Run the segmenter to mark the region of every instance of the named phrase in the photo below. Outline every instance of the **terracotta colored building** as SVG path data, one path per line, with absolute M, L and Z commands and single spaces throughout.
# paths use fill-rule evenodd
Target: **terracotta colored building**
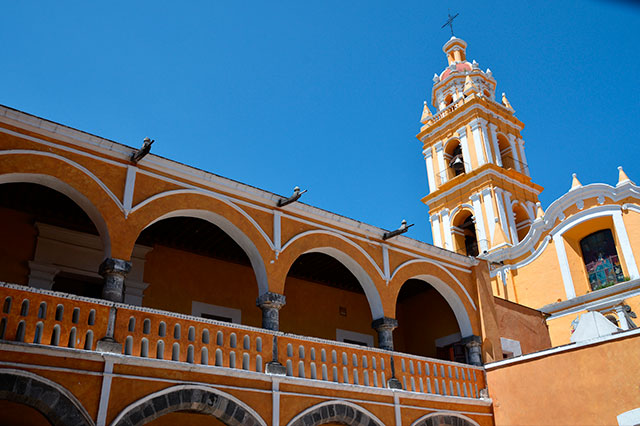
M 6 107 L 0 107 L 0 277 L 0 405 L 5 415 L 0 424 L 109 425 L 169 424 L 284 425 L 397 425 L 600 424 L 637 421 L 640 399 L 636 383 L 610 383 L 640 376 L 635 354 L 640 342 L 633 319 L 639 307 L 640 283 L 636 261 L 640 248 L 640 190 L 620 169 L 618 185 L 581 185 L 574 176 L 573 188 L 544 211 L 536 199 L 542 188 L 530 179 L 521 132 L 523 127 L 505 96 L 496 101 L 493 73 L 466 61 L 466 42 L 453 37 L 443 48 L 450 65 L 434 78 L 431 113 L 425 101 L 420 134 L 427 167 L 429 194 L 422 201 L 429 203 L 434 245 L 391 232 L 301 203 L 297 194 L 281 196 Z M 581 402 L 589 409 L 566 409 L 569 398 L 526 398 L 525 381 L 564 394 L 598 387 Z M 587 369 L 594 358 L 608 371 L 577 376 L 571 367 Z M 623 387 L 622 397 L 612 403 L 600 397 Z

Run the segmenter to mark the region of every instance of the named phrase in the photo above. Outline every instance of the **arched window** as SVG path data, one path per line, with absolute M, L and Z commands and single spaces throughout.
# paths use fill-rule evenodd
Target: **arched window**
M 453 141 L 447 145 L 446 149 L 445 154 L 448 164 L 448 168 L 447 172 L 449 179 L 465 173 L 465 160 L 463 156 L 462 149 L 461 145 L 459 141 Z
M 591 289 L 596 290 L 613 285 L 625 280 L 611 229 L 604 229 L 588 235 L 580 240 L 580 244 L 583 260 L 585 264 Z
M 504 135 L 500 134 L 497 136 L 498 142 L 498 150 L 499 148 L 503 168 L 507 169 L 511 169 L 515 168 L 515 162 L 512 150 L 511 145 L 508 140 Z
M 531 219 L 522 205 L 518 203 L 513 205 L 513 210 L 515 221 L 518 239 L 518 241 L 522 241 L 522 240 L 528 233 L 532 223 Z
M 471 212 L 464 210 L 455 217 L 453 227 L 454 238 L 457 252 L 469 256 L 477 256 L 479 253 L 474 218 Z

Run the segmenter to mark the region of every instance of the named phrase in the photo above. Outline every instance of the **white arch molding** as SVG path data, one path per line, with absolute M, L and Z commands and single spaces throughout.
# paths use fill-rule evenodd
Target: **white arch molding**
M 481 426 L 477 422 L 470 418 L 461 414 L 453 412 L 437 412 L 433 413 L 430 413 L 421 417 L 410 425 L 413 426 L 421 426 L 427 424 L 427 420 L 431 418 L 446 417 L 455 417 L 460 419 L 467 423 L 463 426 Z
M 86 196 L 65 182 L 53 176 L 41 174 L 19 173 L 10 173 L 0 175 L 0 184 L 15 183 L 29 183 L 41 185 L 47 187 L 65 195 L 77 204 L 87 215 L 91 219 L 99 234 L 103 246 L 104 256 L 106 258 L 111 256 L 111 243 L 108 228 L 106 223 L 100 212 Z
M 251 239 L 234 224 L 223 216 L 208 210 L 183 209 L 169 212 L 157 218 L 148 224 L 144 229 L 162 220 L 175 217 L 188 217 L 201 219 L 211 223 L 217 226 L 233 239 L 244 251 L 247 255 L 254 271 L 259 290 L 259 295 L 266 294 L 269 290 L 267 273 L 263 259 L 259 251 Z
M 455 315 L 460 331 L 462 338 L 473 335 L 473 332 L 470 319 L 467 311 L 462 301 L 454 290 L 442 280 L 434 276 L 426 274 L 420 274 L 408 278 L 422 281 L 430 285 L 445 299 Z

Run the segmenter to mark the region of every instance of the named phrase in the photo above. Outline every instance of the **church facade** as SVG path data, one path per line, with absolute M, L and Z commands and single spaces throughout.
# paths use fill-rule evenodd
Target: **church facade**
M 435 113 L 425 103 L 420 134 L 427 169 L 433 245 L 301 203 L 298 196 L 281 196 L 16 110 L 0 106 L 0 347 L 0 404 L 6 424 L 113 425 L 443 425 L 548 424 L 548 418 L 578 424 L 598 416 L 594 424 L 636 421 L 640 402 L 636 384 L 621 384 L 616 380 L 640 375 L 632 354 L 640 338 L 633 320 L 640 306 L 640 281 L 636 261 L 640 246 L 640 189 L 620 169 L 618 185 L 581 185 L 575 176 L 571 190 L 543 211 L 537 197 L 543 188 L 531 181 L 519 121 L 505 95 L 496 100 L 493 74 L 466 60 L 466 42 L 454 37 L 443 46 L 449 66 L 434 78 L 431 100 Z M 569 399 L 554 398 L 532 401 L 518 381 L 535 380 L 537 389 L 598 388 L 600 392 L 622 391 L 615 403 L 603 403 L 593 391 L 580 409 L 566 409 Z M 584 369 L 595 359 L 611 368 L 607 373 L 573 377 L 566 363 Z M 612 368 L 613 353 L 625 367 Z

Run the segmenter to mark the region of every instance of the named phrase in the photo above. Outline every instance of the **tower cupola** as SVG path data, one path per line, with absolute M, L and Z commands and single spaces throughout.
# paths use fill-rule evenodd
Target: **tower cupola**
M 447 54 L 448 64 L 450 65 L 453 63 L 466 61 L 466 50 L 467 44 L 464 40 L 457 38 L 454 35 L 443 47 L 444 54 Z

